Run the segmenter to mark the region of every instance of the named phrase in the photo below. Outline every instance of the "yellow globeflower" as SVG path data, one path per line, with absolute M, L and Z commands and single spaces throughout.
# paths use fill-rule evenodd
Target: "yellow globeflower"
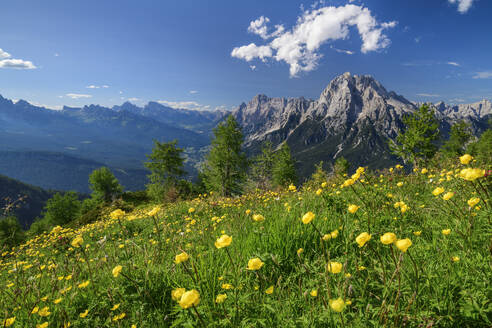
M 216 303 L 219 304 L 223 303 L 227 298 L 227 294 L 218 294 L 216 298 Z
M 233 288 L 233 286 L 231 284 L 225 283 L 223 284 L 222 284 L 221 288 L 227 290 L 229 290 Z
M 113 210 L 110 214 L 111 219 L 116 220 L 120 219 L 126 214 L 123 210 L 119 209 Z
M 80 289 L 87 287 L 90 283 L 90 281 L 88 280 L 84 282 L 79 284 L 78 287 Z
M 190 207 L 188 210 L 188 213 L 191 214 L 195 212 L 195 208 L 194 207 Z
M 321 193 L 324 191 L 322 189 L 318 189 L 316 192 L 316 196 L 317 194 L 318 196 L 322 194 Z
M 425 174 L 429 172 L 428 171 L 426 168 L 424 168 L 421 170 L 421 174 Z
M 331 232 L 330 235 L 332 239 L 334 239 L 338 237 L 339 231 L 337 230 L 335 230 Z
M 304 249 L 303 248 L 299 248 L 297 251 L 297 255 L 300 256 L 300 253 L 301 255 L 304 251 Z
M 245 212 L 246 215 L 249 215 L 251 212 L 250 208 L 249 210 L 248 208 Z
M 444 192 L 444 189 L 442 187 L 438 187 L 434 189 L 432 193 L 435 196 L 437 196 Z
M 363 247 L 371 238 L 371 235 L 366 232 L 363 232 L 356 237 L 356 241 L 359 246 L 359 247 Z
M 183 252 L 181 253 L 176 255 L 175 258 L 175 263 L 178 264 L 182 262 L 184 262 L 188 260 L 189 259 L 189 255 L 185 252 Z
M 468 181 L 474 181 L 475 179 L 483 177 L 485 175 L 485 171 L 484 169 L 474 168 L 467 168 L 460 171 L 460 177 Z
M 171 293 L 172 299 L 178 303 L 184 293 L 186 292 L 185 288 L 175 288 Z
M 348 206 L 348 212 L 351 212 L 349 213 L 354 214 L 360 207 L 354 204 L 352 204 Z
M 309 211 L 310 212 L 305 213 L 302 218 L 302 222 L 305 224 L 308 224 L 315 218 L 315 214 L 313 212 Z
M 442 232 L 443 235 L 449 235 L 451 233 L 451 229 L 443 229 Z
M 416 231 L 412 233 L 416 236 L 420 236 L 421 235 L 421 231 Z
M 333 310 L 337 312 L 341 312 L 344 310 L 345 304 L 345 303 L 342 298 L 338 298 L 338 299 L 329 300 L 329 304 L 332 310 Z
M 226 247 L 230 245 L 232 241 L 232 237 L 229 236 L 225 234 L 224 233 L 221 237 L 216 240 L 215 245 L 218 249 Z
M 343 268 L 343 266 L 341 263 L 337 262 L 332 262 L 330 261 L 327 265 L 327 271 L 334 274 L 337 274 L 341 272 Z
M 313 289 L 310 293 L 311 296 L 313 297 L 317 297 L 318 293 L 319 292 L 315 289 Z
M 71 243 L 72 246 L 77 248 L 81 246 L 82 245 L 84 241 L 81 235 L 79 235 L 73 239 Z
M 464 154 L 463 156 L 459 157 L 459 159 L 461 163 L 461 164 L 465 165 L 469 164 L 469 163 L 473 158 L 472 156 L 468 154 Z
M 31 314 L 35 314 L 39 311 L 39 307 L 37 306 L 35 306 L 31 312 Z
M 289 191 L 295 192 L 297 189 L 295 185 L 291 184 L 290 184 L 288 188 Z
M 383 244 L 387 245 L 391 244 L 395 242 L 397 238 L 395 234 L 391 232 L 388 232 L 384 234 L 380 237 L 380 240 Z
M 454 262 L 456 262 L 460 261 L 460 257 L 456 256 L 454 256 L 450 259 Z
M 446 200 L 447 200 L 451 199 L 454 195 L 456 193 L 452 192 L 447 192 L 447 193 L 443 195 L 443 199 Z
M 468 202 L 467 202 L 470 207 L 474 207 L 478 202 L 479 204 L 480 198 L 476 197 L 472 197 L 474 198 L 469 199 Z
M 150 211 L 146 214 L 149 216 L 153 216 L 157 214 L 160 210 L 161 209 L 160 206 L 157 206 L 155 207 Z
M 253 258 L 248 261 L 248 265 L 247 269 L 250 270 L 259 270 L 264 264 L 265 263 L 260 260 L 262 259 L 257 258 Z
M 109 310 L 114 311 L 119 308 L 120 304 L 120 303 L 116 304 Z
M 331 233 L 329 233 L 324 235 L 323 235 L 322 239 L 325 241 L 327 241 L 331 239 L 332 237 L 331 238 Z
M 322 188 L 326 188 L 327 186 L 327 182 L 323 182 L 321 185 Z
M 252 218 L 253 218 L 253 220 L 257 222 L 261 222 L 265 220 L 264 216 L 260 214 L 254 214 Z
M 265 293 L 270 295 L 271 294 L 274 292 L 274 287 L 273 285 L 271 286 L 265 290 Z
M 40 310 L 39 309 L 38 315 L 42 317 L 46 317 L 50 315 L 52 313 L 50 312 L 49 311 L 49 307 L 45 307 Z
M 41 324 L 36 324 L 36 328 L 44 328 L 48 327 L 49 323 L 47 322 L 45 322 Z
M 403 186 L 403 182 L 398 182 L 397 185 L 399 187 Z
M 115 278 L 117 278 L 119 275 L 122 269 L 122 266 L 121 265 L 117 265 L 117 266 L 113 268 L 112 273 Z
M 2 326 L 7 327 L 9 327 L 14 324 L 16 317 L 10 317 L 12 318 L 7 318 L 4 322 Z
M 79 314 L 80 317 L 83 318 L 84 318 L 88 315 L 89 311 L 87 308 L 84 312 Z
M 194 289 L 193 290 L 187 291 L 182 295 L 179 304 L 182 308 L 186 309 L 192 306 L 196 306 L 199 304 L 200 300 L 200 295 L 198 291 Z
M 411 240 L 408 238 L 404 238 L 406 239 L 401 239 L 396 241 L 395 244 L 395 246 L 403 252 L 406 252 L 407 250 L 412 244 Z

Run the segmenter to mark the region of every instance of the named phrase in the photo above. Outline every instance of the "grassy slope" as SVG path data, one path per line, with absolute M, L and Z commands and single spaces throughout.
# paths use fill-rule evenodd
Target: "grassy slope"
M 75 327 L 179 327 L 340 327 L 370 327 L 390 326 L 489 327 L 492 323 L 490 245 L 492 211 L 486 195 L 477 182 L 467 182 L 456 176 L 453 171 L 421 173 L 404 176 L 395 170 L 383 177 L 364 176 L 350 188 L 328 185 L 317 195 L 314 190 L 250 195 L 235 199 L 218 199 L 213 196 L 174 204 L 161 210 L 155 218 L 147 215 L 152 206 L 141 208 L 118 219 L 114 217 L 73 231 L 69 229 L 40 236 L 13 251 L 0 253 L 0 323 L 6 318 L 15 317 L 14 327 L 32 327 L 47 321 L 50 327 L 59 327 L 68 322 Z M 171 291 L 178 287 L 199 290 L 200 302 L 196 307 L 185 310 L 172 300 Z M 413 244 L 405 254 L 393 245 L 382 245 L 379 237 L 386 232 L 393 232 L 400 238 L 410 238 Z M 340 297 L 349 303 L 341 314 L 330 309 L 329 300 Z M 223 232 L 233 237 L 230 247 L 217 249 L 213 243 Z M 259 257 L 265 264 L 257 273 L 245 269 L 249 259 Z M 431 194 L 438 185 L 456 194 L 447 201 Z M 361 249 L 355 242 L 356 236 L 369 229 L 373 238 Z M 326 272 L 326 265 L 329 260 L 343 263 L 343 272 L 336 274 Z M 317 215 L 311 224 L 304 225 L 300 218 L 309 210 Z M 174 263 L 175 256 L 183 251 L 189 254 L 190 260 L 179 264 Z M 84 243 L 80 249 L 69 246 L 76 235 L 83 235 Z M 470 208 L 466 201 L 473 197 L 482 197 L 476 208 Z M 319 233 L 328 234 L 336 230 L 339 235 L 326 241 L 321 240 Z M 401 200 L 410 208 L 404 213 L 393 205 Z M 348 204 L 356 204 L 361 207 L 354 215 L 347 211 Z M 222 305 L 215 302 L 217 294 L 228 294 Z M 264 222 L 255 222 L 251 216 L 256 213 L 265 216 Z M 122 266 L 121 274 L 115 278 L 111 271 L 118 265 Z M 489 177 L 479 179 L 484 188 L 492 182 Z M 42 318 L 39 314 L 43 307 L 48 307 L 50 314 Z M 272 294 L 264 293 L 270 285 L 275 287 Z M 77 287 L 84 281 L 91 282 L 84 288 Z M 443 235 L 442 229 L 452 229 L 449 235 Z M 233 289 L 223 289 L 223 284 L 233 285 Z M 30 314 L 36 306 L 40 312 Z M 455 262 L 450 259 L 456 256 L 461 259 Z M 316 298 L 309 293 L 317 291 Z M 87 310 L 87 317 L 80 317 Z

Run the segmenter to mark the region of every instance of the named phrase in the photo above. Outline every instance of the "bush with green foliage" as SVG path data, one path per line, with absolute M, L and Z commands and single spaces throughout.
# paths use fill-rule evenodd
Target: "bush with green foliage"
M 280 187 L 284 187 L 290 184 L 297 184 L 298 180 L 295 166 L 295 162 L 290 152 L 290 148 L 286 142 L 284 142 L 278 151 L 275 152 L 273 161 L 272 174 L 272 181 L 274 186 Z
M 89 177 L 89 184 L 92 191 L 92 197 L 99 199 L 107 203 L 112 201 L 112 200 L 120 195 L 123 189 L 116 178 L 110 170 L 106 167 L 102 167 L 93 171 Z
M 45 206 L 44 211 L 44 219 L 49 225 L 53 226 L 60 225 L 64 225 L 68 223 L 77 218 L 80 213 L 81 205 L 78 196 L 75 192 L 67 192 L 64 194 L 56 193 L 52 198 L 48 200 Z
M 0 217 L 0 251 L 11 248 L 21 243 L 25 238 L 25 233 L 22 228 L 16 217 L 12 216 L 6 217 Z

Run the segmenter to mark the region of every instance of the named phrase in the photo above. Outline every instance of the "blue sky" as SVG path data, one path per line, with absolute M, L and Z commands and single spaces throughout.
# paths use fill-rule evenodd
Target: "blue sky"
M 304 1 L 200 1 L 192 0 L 140 1 L 17 0 L 2 3 L 0 15 L 0 95 L 13 99 L 20 99 L 57 108 L 63 105 L 80 106 L 93 103 L 110 106 L 129 100 L 140 105 L 152 100 L 173 106 L 201 109 L 232 108 L 260 93 L 272 96 L 317 98 L 333 77 L 348 71 L 355 74 L 370 74 L 383 83 L 385 87 L 416 101 L 467 103 L 492 98 L 492 1 L 486 0 L 372 0 L 360 1 L 356 0 L 312 2 Z

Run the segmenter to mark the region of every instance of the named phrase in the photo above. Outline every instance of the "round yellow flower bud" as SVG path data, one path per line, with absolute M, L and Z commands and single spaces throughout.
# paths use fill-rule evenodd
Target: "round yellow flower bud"
M 465 165 L 469 164 L 469 163 L 473 158 L 472 156 L 468 154 L 464 154 L 463 156 L 459 157 L 459 159 L 461 163 L 461 164 Z
M 261 222 L 265 220 L 264 216 L 260 214 L 254 214 L 252 218 L 253 218 L 253 220 L 257 222 Z
M 380 240 L 383 244 L 387 245 L 391 244 L 395 242 L 397 238 L 395 234 L 391 232 L 388 232 L 384 234 L 380 237 Z
M 120 272 L 122 271 L 122 267 L 121 265 L 117 265 L 117 266 L 113 268 L 112 273 L 115 278 L 119 276 Z
M 360 207 L 354 204 L 352 204 L 348 206 L 348 212 L 350 212 L 352 214 L 356 213 L 357 211 Z
M 302 218 L 302 222 L 305 224 L 309 224 L 315 217 L 315 214 L 311 212 L 307 212 Z
M 199 304 L 200 300 L 200 295 L 198 291 L 194 289 L 193 290 L 187 291 L 182 295 L 179 301 L 179 305 L 183 308 L 186 309 L 192 306 L 196 306 Z
M 337 262 L 332 262 L 330 261 L 327 265 L 327 271 L 334 274 L 337 274 L 341 272 L 343 268 L 343 266 L 341 263 Z
M 258 270 L 264 265 L 264 261 L 263 263 L 260 258 L 253 258 L 248 261 L 248 265 L 247 269 L 250 270 Z
M 225 234 L 224 234 L 216 240 L 215 245 L 218 249 L 226 247 L 230 245 L 232 241 L 232 237 L 229 236 Z
M 356 241 L 359 246 L 359 247 L 363 247 L 371 238 L 371 235 L 366 232 L 363 232 L 356 237 Z
M 339 299 L 329 300 L 329 304 L 330 308 L 336 312 L 341 312 L 344 310 L 345 306 L 345 302 L 341 298 L 337 298 Z
M 411 240 L 409 238 L 405 238 L 405 239 L 396 240 L 395 245 L 400 251 L 404 252 L 408 251 L 407 250 L 412 244 Z

